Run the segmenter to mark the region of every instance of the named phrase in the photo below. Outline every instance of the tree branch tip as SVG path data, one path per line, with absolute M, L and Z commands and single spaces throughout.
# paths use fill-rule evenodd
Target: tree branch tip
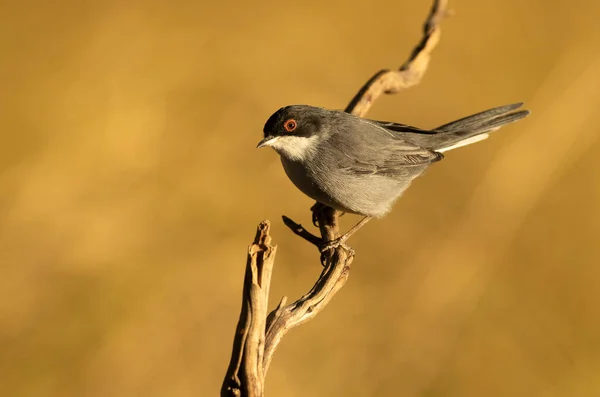
M 447 0 L 436 0 L 432 5 L 429 15 L 424 25 L 424 32 L 427 36 L 432 33 L 434 29 L 438 28 L 438 27 L 444 19 L 448 18 L 454 15 L 454 11 L 447 8 Z
M 270 234 L 270 230 L 271 222 L 268 220 L 264 220 L 259 223 L 253 244 L 256 245 L 270 247 L 271 238 Z
M 284 223 L 292 232 L 301 237 L 310 243 L 318 247 L 322 244 L 322 239 L 316 236 L 304 228 L 301 224 L 297 223 L 287 216 L 283 215 L 282 219 Z
M 289 227 L 291 226 L 289 225 L 297 225 L 297 223 L 290 218 L 285 215 L 282 215 L 282 219 L 285 225 Z
M 283 296 L 280 301 L 275 310 L 276 311 L 278 311 L 282 309 L 287 303 L 288 298 L 287 296 Z

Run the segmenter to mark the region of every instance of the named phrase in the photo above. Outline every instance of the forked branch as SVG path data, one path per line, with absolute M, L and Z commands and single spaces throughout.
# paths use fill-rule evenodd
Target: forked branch
M 269 222 L 265 221 L 259 225 L 256 237 L 248 252 L 241 311 L 235 335 L 231 360 L 221 390 L 221 396 L 242 396 L 256 397 L 264 395 L 265 377 L 275 351 L 283 337 L 289 330 L 313 318 L 323 309 L 347 281 L 354 252 L 342 246 L 327 251 L 320 257 L 324 267 L 317 281 L 306 294 L 287 306 L 287 298 L 283 297 L 277 307 L 267 316 L 268 296 L 276 249 L 270 245 Z M 392 94 L 413 86 L 420 82 L 428 66 L 432 52 L 440 38 L 440 23 L 447 14 L 447 0 L 434 1 L 425 24 L 423 37 L 404 64 L 397 70 L 381 70 L 369 79 L 350 102 L 344 111 L 364 117 L 372 105 L 383 93 Z M 340 236 L 338 219 L 340 214 L 332 208 L 315 205 L 313 209 L 313 217 L 318 225 L 321 237 L 316 236 L 291 219 L 284 217 L 285 224 L 296 234 L 312 244 L 319 246 Z

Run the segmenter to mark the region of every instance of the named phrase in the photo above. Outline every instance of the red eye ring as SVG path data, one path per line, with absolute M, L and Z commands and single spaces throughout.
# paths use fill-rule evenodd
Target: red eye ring
M 291 132 L 295 130 L 297 127 L 297 122 L 293 119 L 289 119 L 284 123 L 284 127 L 287 132 Z

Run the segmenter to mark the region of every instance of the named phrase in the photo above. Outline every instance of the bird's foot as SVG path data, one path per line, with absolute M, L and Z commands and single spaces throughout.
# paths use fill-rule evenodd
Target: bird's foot
M 332 250 L 336 249 L 339 247 L 341 247 L 346 250 L 353 253 L 354 251 L 351 247 L 345 244 L 346 239 L 345 236 L 342 236 L 338 238 L 333 240 L 323 242 L 319 247 L 320 252 L 323 253 Z
M 328 208 L 328 207 L 323 204 L 317 202 L 311 207 L 312 215 L 312 222 L 315 227 L 318 227 L 318 219 L 320 214 Z
M 355 251 L 349 246 L 345 244 L 345 239 L 343 235 L 342 237 L 332 240 L 324 242 L 319 246 L 320 254 L 321 252 L 320 259 L 322 266 L 326 267 L 328 259 L 331 259 L 334 253 L 334 250 L 340 247 L 344 249 L 347 253 L 349 257 L 355 256 Z
M 312 215 L 312 222 L 315 227 L 318 227 L 318 219 L 322 212 L 326 211 L 330 209 L 330 207 L 321 203 L 317 202 L 311 207 Z M 339 216 L 341 217 L 341 216 L 345 215 L 345 212 L 338 211 Z

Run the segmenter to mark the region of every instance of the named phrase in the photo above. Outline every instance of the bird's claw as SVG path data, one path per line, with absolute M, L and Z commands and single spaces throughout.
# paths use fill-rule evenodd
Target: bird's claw
M 317 202 L 311 207 L 312 215 L 312 222 L 315 227 L 318 227 L 318 220 L 320 213 L 326 209 L 327 207 L 324 205 L 318 202 Z
M 338 238 L 339 239 L 331 240 L 323 243 L 319 246 L 320 254 L 321 252 L 320 259 L 321 263 L 323 267 L 327 267 L 327 260 L 331 258 L 334 254 L 334 250 L 340 247 L 344 249 L 349 257 L 354 257 L 355 253 L 354 249 L 344 243 L 344 239 Z
M 312 224 L 316 227 L 318 227 L 318 217 L 317 212 L 314 212 L 313 210 L 312 217 Z
M 312 222 L 315 227 L 319 227 L 318 221 L 319 215 L 323 212 L 330 208 L 329 207 L 321 203 L 317 202 L 311 207 L 312 215 Z M 346 214 L 345 213 L 345 212 L 338 211 L 338 213 L 340 217 Z
M 328 241 L 323 242 L 320 246 L 319 249 L 321 253 L 325 253 L 332 250 L 336 249 L 339 247 L 341 247 L 347 251 L 353 253 L 354 251 L 351 247 L 345 244 L 345 238 L 341 237 L 336 239 Z

